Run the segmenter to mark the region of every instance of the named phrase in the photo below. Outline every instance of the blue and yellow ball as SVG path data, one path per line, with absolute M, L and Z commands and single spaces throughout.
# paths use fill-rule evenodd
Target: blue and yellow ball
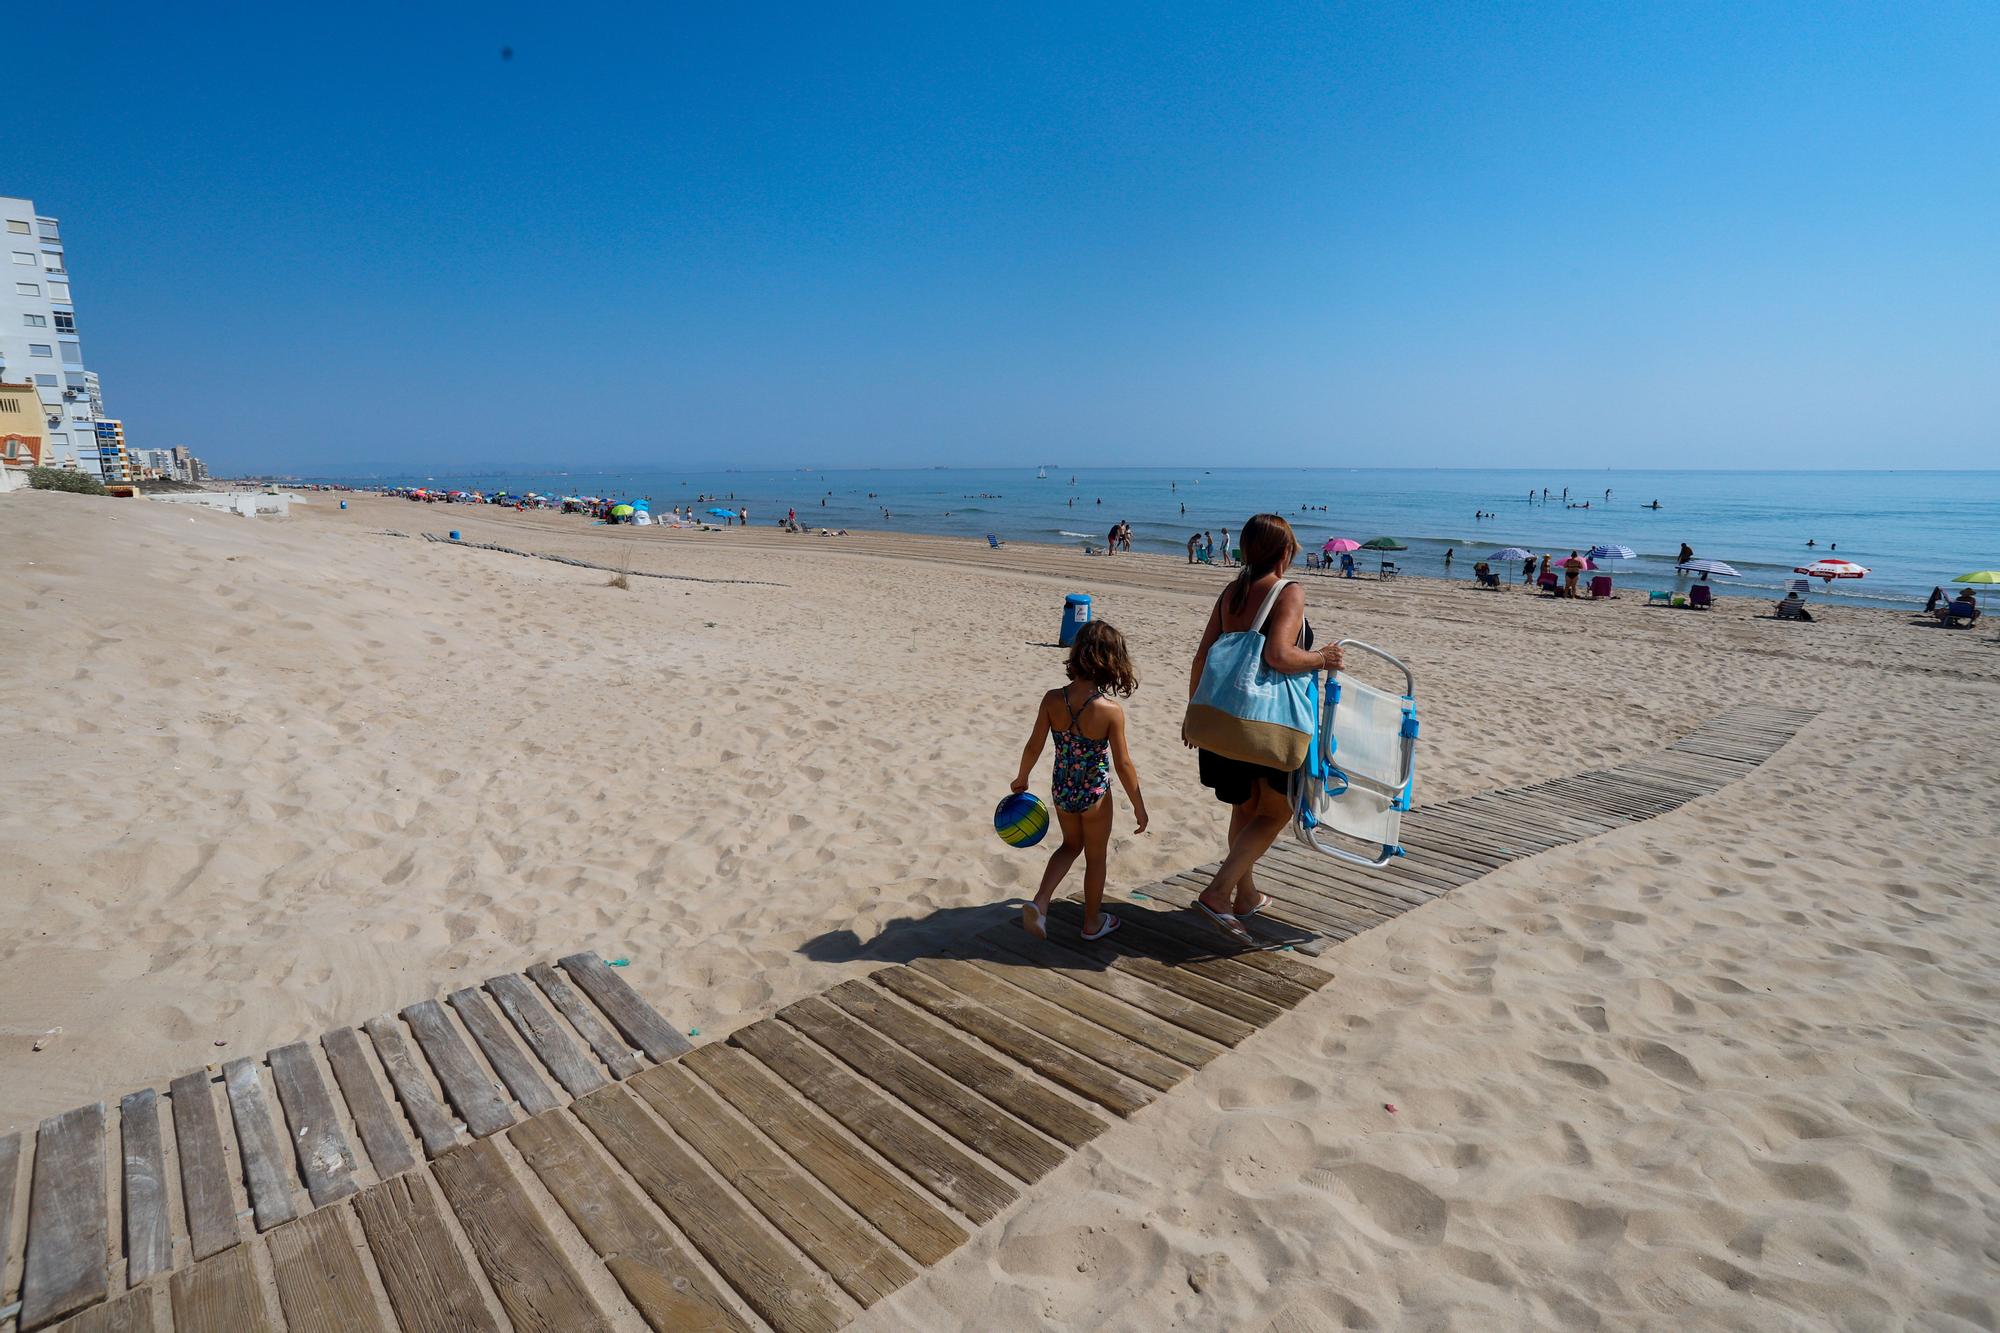
M 1014 793 L 1003 798 L 995 809 L 994 828 L 1005 843 L 1018 848 L 1032 847 L 1041 841 L 1048 831 L 1050 820 L 1048 808 L 1039 798 L 1029 793 Z

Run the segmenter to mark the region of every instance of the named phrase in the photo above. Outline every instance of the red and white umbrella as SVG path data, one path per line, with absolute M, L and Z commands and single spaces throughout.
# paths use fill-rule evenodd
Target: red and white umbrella
M 1794 573 L 1811 577 L 1818 577 L 1829 582 L 1836 578 L 1862 578 L 1870 572 L 1868 568 L 1847 560 L 1837 559 L 1821 559 L 1806 565 L 1793 568 Z

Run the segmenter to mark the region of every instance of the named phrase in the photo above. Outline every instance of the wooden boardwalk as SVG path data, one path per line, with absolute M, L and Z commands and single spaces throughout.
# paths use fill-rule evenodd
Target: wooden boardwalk
M 1736 708 L 1658 754 L 1613 769 L 1427 807 L 1405 821 L 1409 857 L 1375 872 L 1280 847 L 1259 868 L 1276 907 L 1256 928 L 1282 947 L 1237 952 L 1182 910 L 1206 880 L 1200 870 L 1149 886 L 1118 907 L 1128 926 L 1095 946 L 1069 932 L 1040 944 L 1004 920 L 942 957 L 885 968 L 796 1003 L 696 1050 L 595 954 L 581 953 L 270 1052 L 210 1070 L 44 1120 L 31 1142 L 0 1137 L 0 1333 L 40 1330 L 587 1330 L 608 1328 L 834 1330 L 944 1257 L 1078 1148 L 1300 1003 L 1332 975 L 1302 958 L 1518 859 L 1667 813 L 1750 772 L 1813 716 L 1804 710 Z M 1052 917 L 1073 928 L 1081 908 L 1065 901 Z

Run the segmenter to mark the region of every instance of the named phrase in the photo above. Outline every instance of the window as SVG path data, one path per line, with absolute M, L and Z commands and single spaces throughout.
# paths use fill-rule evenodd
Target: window
M 15 251 L 11 253 L 13 262 L 18 265 L 33 265 L 36 261 L 36 256 L 31 252 Z
M 20 414 L 21 408 L 18 399 L 11 398 L 0 399 L 0 412 Z
M 79 372 L 65 372 L 63 378 L 67 386 L 80 389 L 86 387 L 87 377 L 85 373 Z
M 40 220 L 38 224 L 38 233 L 41 239 L 52 242 L 61 240 L 58 227 L 54 221 Z
M 44 316 L 34 313 L 25 313 L 24 318 L 25 324 L 29 327 L 47 327 L 47 321 Z
M 53 313 L 54 327 L 61 332 L 75 332 L 75 327 L 73 312 L 57 311 Z
M 17 295 L 37 296 L 41 294 L 40 284 L 29 282 L 16 282 Z
M 45 252 L 42 256 L 44 273 L 62 273 L 66 272 L 63 262 L 63 258 L 61 252 Z
M 65 365 L 83 365 L 83 360 L 81 356 L 80 341 L 62 341 L 60 344 L 62 352 L 62 359 Z
M 33 378 L 36 385 L 44 387 L 55 387 L 57 382 L 56 376 L 52 374 L 36 374 Z
M 71 300 L 69 284 L 65 282 L 50 282 L 49 287 L 49 293 L 52 300 L 67 301 Z
M 6 443 L 5 457 L 10 460 L 18 459 L 21 455 L 20 442 L 16 439 L 9 438 Z M 6 406 L 13 407 L 18 411 L 18 405 L 9 402 Z
M 30 225 L 24 220 L 7 219 L 7 225 L 8 231 L 15 234 L 30 234 Z
M 48 358 L 53 355 L 53 349 L 51 345 L 45 344 L 36 344 L 30 343 L 29 348 L 31 357 Z

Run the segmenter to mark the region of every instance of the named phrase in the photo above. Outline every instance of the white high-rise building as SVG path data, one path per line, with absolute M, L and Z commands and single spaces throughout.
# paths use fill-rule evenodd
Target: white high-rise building
M 0 196 L 0 381 L 34 383 L 43 407 L 48 442 L 43 454 L 48 464 L 102 475 L 96 423 L 106 415 L 97 375 L 85 369 L 66 259 L 57 218 L 38 215 L 31 200 Z

